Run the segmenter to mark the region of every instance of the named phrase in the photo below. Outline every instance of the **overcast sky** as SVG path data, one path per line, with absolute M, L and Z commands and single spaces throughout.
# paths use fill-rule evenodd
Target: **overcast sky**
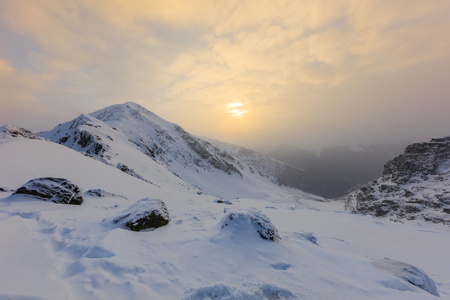
M 33 131 L 48 130 L 83 113 L 89 113 L 109 105 L 133 101 L 142 105 L 162 117 L 181 126 L 191 133 L 251 147 L 280 143 L 288 143 L 307 149 L 336 145 L 406 141 L 425 141 L 434 136 L 450 135 L 450 1 L 444 0 L 299 1 L 243 0 L 168 1 L 56 0 L 31 1 L 1 0 L 0 8 L 0 123 L 24 127 Z

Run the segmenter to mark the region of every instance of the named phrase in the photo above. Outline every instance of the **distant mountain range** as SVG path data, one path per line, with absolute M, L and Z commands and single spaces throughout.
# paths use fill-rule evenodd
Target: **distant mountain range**
M 389 160 L 401 153 L 406 145 L 402 144 L 386 144 L 384 145 L 373 145 L 359 146 L 357 150 L 349 147 L 333 147 L 322 149 L 318 155 L 298 148 L 286 145 L 281 145 L 272 150 L 267 153 L 268 156 L 300 169 L 304 171 L 303 176 L 301 181 L 289 181 L 290 186 L 299 188 L 307 192 L 327 198 L 337 198 L 345 195 L 360 185 L 378 177 L 382 174 L 384 164 Z

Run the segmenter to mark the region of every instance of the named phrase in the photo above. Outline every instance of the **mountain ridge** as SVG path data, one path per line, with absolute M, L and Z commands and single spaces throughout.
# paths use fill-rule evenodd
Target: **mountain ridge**
M 131 147 L 145 154 L 147 158 L 168 169 L 175 175 L 205 191 L 212 191 L 214 186 L 221 185 L 222 179 L 232 180 L 243 188 L 249 183 L 256 186 L 268 180 L 273 184 L 291 186 L 295 180 L 297 188 L 303 177 L 303 172 L 299 169 L 267 157 L 255 151 L 245 148 L 220 142 L 215 142 L 193 136 L 178 125 L 165 120 L 159 117 L 145 108 L 133 102 L 126 102 L 101 109 L 89 114 L 83 114 L 71 121 L 59 125 L 50 131 L 38 133 L 40 136 L 73 149 L 105 163 L 113 165 L 121 169 L 133 170 L 136 177 L 151 181 L 153 179 L 146 177 L 141 162 L 124 157 L 127 152 L 126 148 Z M 227 191 L 228 198 L 239 197 L 239 192 Z M 216 176 L 208 176 L 210 172 L 218 174 Z M 205 176 L 209 177 L 209 182 L 203 180 Z M 222 177 L 221 172 L 230 177 Z

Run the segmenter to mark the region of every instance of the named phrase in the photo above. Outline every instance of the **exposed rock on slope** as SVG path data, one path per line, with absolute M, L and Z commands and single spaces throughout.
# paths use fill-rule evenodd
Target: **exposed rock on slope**
M 42 138 L 30 131 L 26 129 L 13 126 L 9 125 L 5 125 L 1 127 L 0 128 L 0 138 L 12 137 L 13 138 L 19 137 L 23 138 L 34 139 L 42 139 Z
M 109 151 L 110 147 L 103 140 L 95 131 L 102 127 L 110 127 L 87 115 L 82 114 L 77 118 L 72 121 L 63 124 L 59 124 L 57 127 L 50 131 L 38 134 L 43 137 L 57 143 L 62 144 L 87 155 L 88 156 L 94 157 L 104 162 L 110 159 L 113 154 Z
M 16 190 L 15 195 L 23 194 L 26 195 L 33 196 L 39 199 L 56 203 L 67 204 L 81 205 L 83 202 L 82 193 L 78 186 L 75 185 L 66 179 L 60 178 L 47 177 L 45 178 L 39 178 L 33 179 L 29 181 L 20 188 Z
M 405 218 L 410 220 L 421 219 L 437 223 L 442 223 L 450 225 L 450 137 L 434 138 L 428 143 L 418 143 L 408 146 L 403 154 L 388 162 L 385 166 L 383 176 L 363 186 L 358 190 L 349 195 L 346 206 L 352 213 L 370 214 L 376 216 L 392 216 L 398 218 Z
M 85 193 L 87 196 L 94 197 L 100 197 L 98 198 L 105 197 L 115 197 L 124 199 L 128 199 L 125 196 L 109 192 L 105 191 L 101 189 L 90 189 L 85 192 Z

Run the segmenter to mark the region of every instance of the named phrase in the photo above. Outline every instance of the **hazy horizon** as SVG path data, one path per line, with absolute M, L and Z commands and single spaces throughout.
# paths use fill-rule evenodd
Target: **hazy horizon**
M 334 146 L 427 141 L 433 137 L 450 135 L 450 86 L 447 81 L 450 76 L 450 2 L 438 1 L 221 1 L 150 1 L 132 3 L 123 1 L 44 1 L 40 2 L 7 0 L 0 2 L 0 100 L 0 123 L 24 127 L 36 132 L 50 129 L 83 113 L 89 113 L 110 105 L 132 101 L 145 107 L 166 120 L 176 123 L 193 134 L 258 149 L 268 145 L 289 144 L 302 149 L 311 150 Z

